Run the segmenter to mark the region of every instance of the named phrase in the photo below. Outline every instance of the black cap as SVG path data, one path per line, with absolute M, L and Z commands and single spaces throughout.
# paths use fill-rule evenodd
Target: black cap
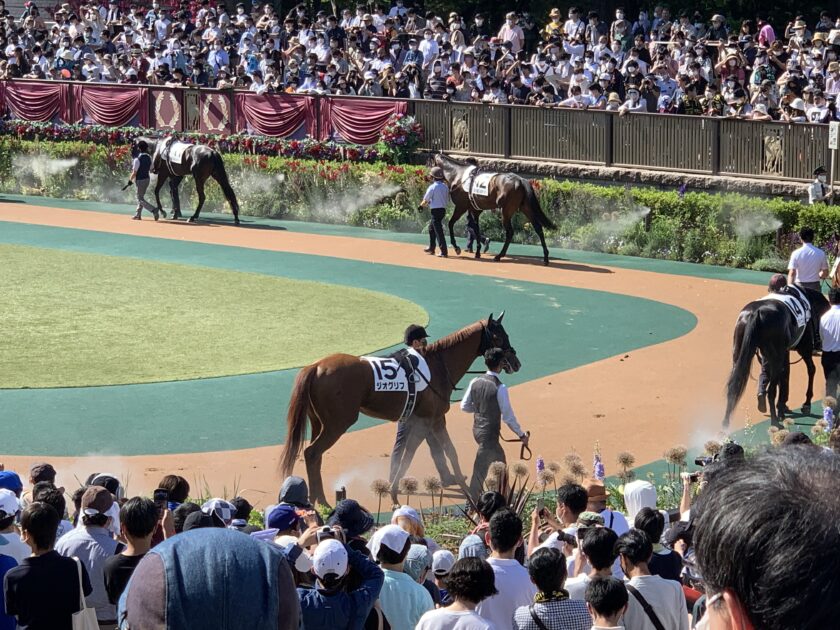
M 825 167 L 821 165 L 814 169 L 813 174 L 816 175 L 825 174 L 827 171 Z
M 421 340 L 427 338 L 428 334 L 423 326 L 412 324 L 405 330 L 404 341 L 405 345 L 411 345 L 412 342 L 416 340 Z
M 224 528 L 226 525 L 213 515 L 206 514 L 200 510 L 192 513 L 185 519 L 183 527 L 184 532 L 194 529 L 205 528 Z

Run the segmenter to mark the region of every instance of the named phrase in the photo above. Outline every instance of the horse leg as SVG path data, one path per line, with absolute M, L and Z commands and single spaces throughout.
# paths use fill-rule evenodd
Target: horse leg
M 196 210 L 189 220 L 192 223 L 197 221 L 200 215 L 201 210 L 205 201 L 205 197 L 204 186 L 207 176 L 200 173 L 194 168 L 193 172 L 198 200 L 198 204 Z
M 496 262 L 500 261 L 506 254 L 513 237 L 514 230 L 512 224 L 511 217 L 506 215 L 507 214 L 503 211 L 504 218 L 503 219 L 503 224 L 505 232 L 505 241 L 501 250 L 494 258 Z
M 182 217 L 180 207 L 179 188 L 184 176 L 171 176 L 169 179 L 169 187 L 172 204 L 172 219 L 179 219 Z
M 544 257 L 544 265 L 549 266 L 549 252 L 545 240 L 544 231 L 542 225 L 537 221 L 531 223 L 540 240 L 542 246 Z
M 154 193 L 158 212 L 159 212 L 161 217 L 167 218 L 167 215 L 165 211 L 162 206 L 159 193 L 163 185 L 167 181 L 169 174 L 165 172 L 159 172 L 157 178 L 156 187 L 155 185 Z
M 779 410 L 780 411 L 777 399 L 778 387 L 778 381 L 776 376 L 768 378 L 768 386 L 767 390 L 768 394 L 768 402 L 771 425 L 780 428 L 782 426 L 780 421 L 784 416 L 783 411 L 780 418 Z
M 789 352 L 785 352 L 782 358 L 781 372 L 778 381 L 779 392 L 778 397 L 777 410 L 781 418 L 783 418 L 791 413 L 787 404 L 789 399 L 790 364 L 789 361 Z
M 800 353 L 806 366 L 808 377 L 808 385 L 806 393 L 806 400 L 801 408 L 801 412 L 805 415 L 810 415 L 811 411 L 811 406 L 813 395 L 813 385 L 816 369 L 813 359 L 812 350 L 804 353 Z
M 391 496 L 392 500 L 395 505 L 399 503 L 397 493 L 399 482 L 406 474 L 418 447 L 425 438 L 429 434 L 430 428 L 426 419 L 411 416 L 404 421 L 406 425 L 405 445 L 400 459 L 396 466 L 392 465 L 392 471 L 393 477 L 389 480 L 391 484 Z
M 451 244 L 456 255 L 460 255 L 461 251 L 456 242 L 454 231 L 454 226 L 458 219 L 464 214 L 464 210 L 461 209 L 456 206 L 450 219 L 448 223 Z
M 331 421 L 337 420 L 328 426 L 321 420 L 321 416 L 317 414 L 310 414 L 310 420 L 313 436 L 309 445 L 304 450 L 304 456 L 311 500 L 326 506 L 330 505 L 326 497 L 321 472 L 323 454 L 333 446 L 355 420 L 351 418 L 342 423 L 340 417 L 328 416 Z

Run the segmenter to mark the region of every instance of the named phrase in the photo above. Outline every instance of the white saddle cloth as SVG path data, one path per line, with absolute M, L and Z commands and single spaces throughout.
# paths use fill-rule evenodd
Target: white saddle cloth
M 487 172 L 479 173 L 471 179 L 473 172 L 478 168 L 475 166 L 470 166 L 464 172 L 461 182 L 462 188 L 469 194 L 476 196 L 488 196 L 490 182 L 497 173 Z
M 784 303 L 794 316 L 798 328 L 804 328 L 807 324 L 811 316 L 810 305 L 805 297 L 800 298 L 794 295 L 786 294 L 770 293 L 761 300 L 774 300 Z
M 192 144 L 176 141 L 174 141 L 169 144 L 168 155 L 168 160 L 175 164 L 181 164 L 183 160 L 186 151 Z
M 408 392 L 408 378 L 403 367 L 398 359 L 390 357 L 363 356 L 362 358 L 370 364 L 374 378 L 374 391 Z M 418 364 L 414 376 L 416 393 L 425 390 L 431 378 L 430 370 L 426 361 L 419 353 L 409 352 L 410 356 L 416 358 Z

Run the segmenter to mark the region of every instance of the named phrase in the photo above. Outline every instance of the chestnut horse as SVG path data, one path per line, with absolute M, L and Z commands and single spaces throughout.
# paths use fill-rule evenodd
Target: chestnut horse
M 371 365 L 360 357 L 344 354 L 333 354 L 301 369 L 294 382 L 287 417 L 287 434 L 280 465 L 283 476 L 291 474 L 299 454 L 303 450 L 311 498 L 327 505 L 321 474 L 322 456 L 358 419 L 360 412 L 372 418 L 394 421 L 399 419 L 406 401 L 406 392 L 374 392 L 374 380 Z M 506 372 L 517 372 L 521 364 L 502 324 L 504 313 L 496 320 L 491 313 L 488 319 L 476 322 L 429 345 L 422 351 L 432 374 L 428 387 L 418 394 L 412 415 L 405 420 L 417 430 L 410 430 L 406 448 L 391 484 L 391 495 L 395 502 L 398 482 L 404 476 L 419 445 L 430 431 L 444 448 L 463 491 L 468 494 L 455 449 L 445 427 L 445 415 L 450 407 L 450 397 L 457 384 L 477 358 L 490 348 L 497 347 L 505 350 Z M 307 421 L 311 426 L 311 442 L 303 449 Z
M 501 250 L 493 259 L 498 261 L 506 255 L 514 233 L 512 222 L 513 216 L 518 210 L 525 215 L 540 239 L 544 256 L 544 264 L 549 265 L 549 253 L 545 240 L 543 228 L 555 229 L 555 226 L 542 210 L 536 194 L 530 182 L 526 179 L 511 173 L 498 173 L 490 181 L 487 196 L 471 195 L 468 191 L 469 178 L 466 173 L 471 166 L 477 167 L 474 160 L 462 162 L 438 153 L 434 157 L 435 164 L 443 169 L 455 209 L 448 223 L 451 243 L 457 255 L 461 253 L 454 236 L 454 226 L 458 219 L 469 211 L 476 217 L 476 223 L 482 210 L 500 209 L 505 233 L 505 241 Z

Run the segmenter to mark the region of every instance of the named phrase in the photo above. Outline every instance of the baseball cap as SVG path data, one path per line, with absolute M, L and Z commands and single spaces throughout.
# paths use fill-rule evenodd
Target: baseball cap
M 334 539 L 329 539 L 321 542 L 317 547 L 313 555 L 312 560 L 314 572 L 318 578 L 323 579 L 330 574 L 340 577 L 344 576 L 348 568 L 348 556 L 347 551 L 342 543 Z
M 110 491 L 103 487 L 94 485 L 87 488 L 84 493 L 81 500 L 81 511 L 84 515 L 91 516 L 107 513 L 113 505 L 114 501 L 113 496 Z
M 432 567 L 433 573 L 438 577 L 446 575 L 450 572 L 455 562 L 455 558 L 451 551 L 445 550 L 438 550 L 433 554 Z
M 459 547 L 459 558 L 472 557 L 477 557 L 483 559 L 487 557 L 487 548 L 481 537 L 475 534 L 472 534 L 465 537 L 462 541 Z
M 222 499 L 215 498 L 207 501 L 201 507 L 202 512 L 209 515 L 215 515 L 225 526 L 230 525 L 237 511 L 237 507 L 227 501 Z
M 192 513 L 185 519 L 182 531 L 186 532 L 193 529 L 208 528 L 221 528 L 225 527 L 224 524 L 213 515 L 207 514 L 201 511 L 196 511 Z
M 294 506 L 289 504 L 278 504 L 280 505 L 270 506 L 266 509 L 265 516 L 266 527 L 283 531 L 290 530 L 297 524 L 299 517 Z
M 0 471 L 0 489 L 6 489 L 15 493 L 20 492 L 23 488 L 23 484 L 18 474 L 13 471 Z
M 369 547 L 372 556 L 375 560 L 379 553 L 381 546 L 384 546 L 396 553 L 401 553 L 404 549 L 409 536 L 408 532 L 396 525 L 386 525 L 374 533 L 370 540 Z
M 15 493 L 7 489 L 0 489 L 0 511 L 6 515 L 3 518 L 16 514 L 20 509 L 20 503 Z
M 35 463 L 30 468 L 30 477 L 34 482 L 45 481 L 53 482 L 55 479 L 57 474 L 55 469 L 50 463 Z

